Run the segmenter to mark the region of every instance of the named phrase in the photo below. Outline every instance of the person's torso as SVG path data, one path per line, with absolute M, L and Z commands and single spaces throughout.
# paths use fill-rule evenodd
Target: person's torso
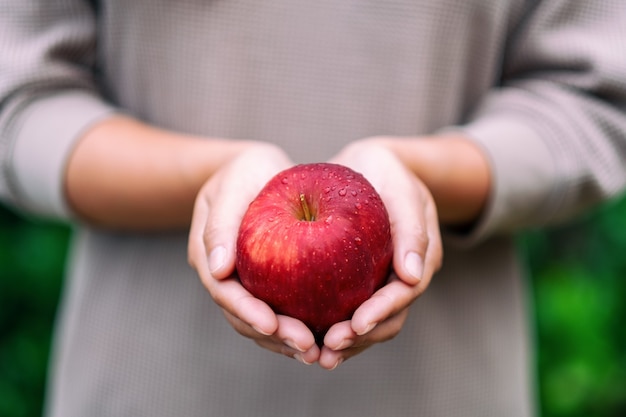
M 203 135 L 237 139 L 267 140 L 283 146 L 298 163 L 327 159 L 349 141 L 373 135 L 419 135 L 462 122 L 486 90 L 499 81 L 501 57 L 507 33 L 515 28 L 524 0 L 491 1 L 477 0 L 310 1 L 298 0 L 250 1 L 205 1 L 138 0 L 131 2 L 108 0 L 100 5 L 100 56 L 103 86 L 111 99 L 134 115 L 166 128 Z

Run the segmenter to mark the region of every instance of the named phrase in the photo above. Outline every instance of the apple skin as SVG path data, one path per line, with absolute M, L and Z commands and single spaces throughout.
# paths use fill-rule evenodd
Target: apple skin
M 277 313 L 297 318 L 309 327 L 320 345 L 327 330 L 335 323 L 350 319 L 355 310 L 386 282 L 389 275 L 393 250 L 388 213 L 378 193 L 362 175 L 342 165 L 326 163 L 296 165 L 278 174 L 270 180 L 248 207 L 240 227 L 237 242 L 236 269 L 242 284 L 251 294 L 267 303 Z

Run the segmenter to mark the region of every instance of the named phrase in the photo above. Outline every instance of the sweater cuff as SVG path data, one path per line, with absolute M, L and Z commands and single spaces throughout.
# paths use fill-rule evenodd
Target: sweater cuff
M 115 110 L 95 96 L 85 92 L 75 91 L 40 98 L 30 103 L 15 121 L 15 140 L 12 154 L 11 173 L 15 188 L 26 208 L 37 214 L 55 218 L 68 218 L 72 215 L 66 203 L 64 188 L 64 179 L 67 160 L 76 143 L 92 124 L 112 114 Z
M 546 214 L 549 210 L 551 198 L 556 195 L 555 166 L 553 154 L 537 132 L 517 117 L 500 113 L 496 115 L 485 115 L 467 125 L 455 128 L 483 149 L 490 165 L 492 185 L 490 195 L 482 215 L 472 227 L 462 233 L 449 232 L 447 237 L 463 246 L 475 244 L 495 234 L 511 233 L 528 224 L 536 224 L 538 219 L 546 218 Z

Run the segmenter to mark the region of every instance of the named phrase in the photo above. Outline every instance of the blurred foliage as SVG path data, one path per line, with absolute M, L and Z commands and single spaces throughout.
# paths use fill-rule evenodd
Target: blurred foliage
M 538 350 L 538 389 L 543 417 L 609 417 L 626 416 L 626 334 L 621 323 L 626 316 L 626 263 L 626 198 L 604 206 L 574 223 L 547 231 L 530 231 L 519 238 L 519 245 L 526 261 L 534 295 L 533 317 L 535 321 Z M 66 226 L 22 218 L 0 205 L 0 417 L 35 417 L 41 414 L 53 322 L 62 283 L 64 263 L 70 231 Z
M 538 363 L 539 393 L 544 417 L 626 417 L 626 334 L 623 322 L 626 316 L 626 198 L 622 198 L 600 208 L 574 223 L 545 232 L 535 231 L 526 233 L 519 240 L 521 249 L 526 258 L 534 296 L 534 314 L 538 347 Z
M 62 281 L 69 231 L 67 226 L 25 219 L 0 206 L 0 417 L 33 417 L 41 415 L 52 330 Z

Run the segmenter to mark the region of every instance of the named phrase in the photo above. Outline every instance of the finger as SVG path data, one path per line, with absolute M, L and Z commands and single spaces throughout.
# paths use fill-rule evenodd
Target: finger
M 208 257 L 208 266 L 212 275 L 217 278 L 223 278 L 230 275 L 233 271 L 235 266 L 235 253 L 236 241 L 240 224 L 249 203 L 255 195 L 242 194 L 238 192 L 219 192 L 211 194 L 219 194 L 219 201 L 214 197 L 208 214 L 203 232 L 203 240 L 207 249 Z
M 330 328 L 324 338 L 324 345 L 321 350 L 318 362 L 321 367 L 328 370 L 332 370 L 339 366 L 345 359 L 345 351 L 350 349 L 354 344 L 358 336 L 352 329 L 350 321 L 342 321 L 344 322 L 337 323 Z
M 358 336 L 354 333 L 347 339 L 340 342 L 337 347 L 332 347 L 333 339 L 340 333 L 340 329 L 346 322 L 336 325 L 334 334 L 330 335 L 328 339 L 329 344 L 325 344 L 322 350 L 318 361 L 321 367 L 325 369 L 332 370 L 347 360 L 361 353 L 373 345 L 390 340 L 397 336 L 400 332 L 408 315 L 408 309 L 405 309 L 398 314 L 381 323 L 368 333 L 362 336 Z
M 296 359 L 305 364 L 311 364 L 317 361 L 319 356 L 319 349 L 315 343 L 315 339 L 309 329 L 300 321 L 290 317 L 281 315 L 277 315 L 278 323 L 278 329 L 273 335 L 265 335 L 260 333 L 255 329 L 242 321 L 228 312 L 224 311 L 225 316 L 234 329 L 242 335 L 253 340 L 260 346 L 273 352 L 282 354 Z
M 323 346 L 319 357 L 318 364 L 324 369 L 331 371 L 335 369 L 340 365 L 346 360 L 360 353 L 366 349 L 365 347 L 356 348 L 337 351 L 331 349 L 326 346 Z
M 403 309 L 396 314 L 392 315 L 377 325 L 370 331 L 355 338 L 351 348 L 356 348 L 366 346 L 370 346 L 374 344 L 386 342 L 396 337 L 400 332 L 408 316 L 409 309 L 408 307 Z
M 310 365 L 318 361 L 320 354 L 320 349 L 316 344 L 308 351 L 302 352 L 287 345 L 271 339 L 259 339 L 254 342 L 261 347 L 271 351 L 297 360 L 306 365 Z
M 412 191 L 405 200 L 391 196 L 385 200 L 390 219 L 392 236 L 394 247 L 394 257 L 393 262 L 394 270 L 401 279 L 409 284 L 414 285 L 422 280 L 424 273 L 425 259 L 430 241 L 428 232 L 430 217 L 426 218 L 425 205 L 430 197 L 427 190 L 418 184 L 416 189 L 417 181 L 410 180 L 416 183 L 406 187 Z
M 414 285 L 424 278 L 425 258 L 429 243 L 429 229 L 434 225 L 438 227 L 436 221 L 432 224 L 427 223 L 433 221 L 432 216 L 425 216 L 425 206 L 432 202 L 432 197 L 426 187 L 405 167 L 401 163 L 393 153 L 384 147 L 368 144 L 370 145 L 349 147 L 334 159 L 340 163 L 346 163 L 360 172 L 369 180 L 379 193 L 388 211 L 394 247 L 394 253 L 393 266 L 399 277 L 409 284 Z
M 201 275 L 201 278 L 205 284 L 215 302 L 224 310 L 248 325 L 257 332 L 264 335 L 272 335 L 278 330 L 278 320 L 274 312 L 267 304 L 251 295 L 236 279 L 232 278 L 221 280 L 217 280 L 210 278 L 206 278 Z
M 315 339 L 312 333 L 304 323 L 292 317 L 281 315 L 276 315 L 277 323 L 277 327 L 276 331 L 269 335 L 264 332 L 259 332 L 258 329 L 243 321 L 227 310 L 223 310 L 224 314 L 231 325 L 237 332 L 246 337 L 252 339 L 264 339 L 269 337 L 300 352 L 305 352 L 311 349 L 315 344 Z
M 352 329 L 358 335 L 364 335 L 376 328 L 379 324 L 410 306 L 415 299 L 424 292 L 427 286 L 425 282 L 417 285 L 408 285 L 403 281 L 396 278 L 380 289 L 360 306 L 353 315 L 351 322 Z
M 278 321 L 278 330 L 276 333 L 276 337 L 280 339 L 285 344 L 300 352 L 307 352 L 316 345 L 314 335 L 306 325 L 301 321 L 291 317 L 282 315 L 277 315 Z
M 332 350 L 338 351 L 352 346 L 358 336 L 352 328 L 350 319 L 335 324 L 328 330 L 324 338 L 324 346 L 326 346 Z
M 248 291 L 244 289 L 238 281 L 232 278 L 221 281 L 216 280 L 209 270 L 203 235 L 204 225 L 209 211 L 207 205 L 201 202 L 196 204 L 189 237 L 188 250 L 189 262 L 196 270 L 202 282 L 216 303 L 232 316 L 238 318 L 240 322 L 244 322 L 250 327 L 262 334 L 271 334 L 275 332 L 277 326 L 277 322 L 274 312 L 266 304 L 252 296 Z
M 240 225 L 250 203 L 257 195 L 270 178 L 278 172 L 283 166 L 287 165 L 287 161 L 267 160 L 263 159 L 259 160 L 263 155 L 255 154 L 255 159 L 250 155 L 244 155 L 230 166 L 227 172 L 222 174 L 207 186 L 206 197 L 210 202 L 210 210 L 206 220 L 203 238 L 209 254 L 209 269 L 215 277 L 222 278 L 231 274 L 235 264 L 235 247 Z M 268 158 L 277 158 L 272 155 L 264 154 Z
M 202 189 L 195 202 L 188 240 L 188 262 L 195 270 L 206 269 L 213 278 L 222 279 L 231 275 L 234 270 L 235 256 L 235 243 L 239 225 L 242 215 L 238 218 L 236 210 L 234 218 L 223 215 L 224 211 L 220 205 L 211 205 L 210 194 L 214 192 L 210 189 L 213 184 L 209 184 Z
M 426 225 L 427 223 L 428 245 L 424 260 L 424 266 L 423 279 L 430 280 L 434 274 L 436 272 L 441 268 L 443 261 L 443 247 L 439 224 L 438 213 L 435 205 L 432 201 L 427 206 L 425 211 Z

